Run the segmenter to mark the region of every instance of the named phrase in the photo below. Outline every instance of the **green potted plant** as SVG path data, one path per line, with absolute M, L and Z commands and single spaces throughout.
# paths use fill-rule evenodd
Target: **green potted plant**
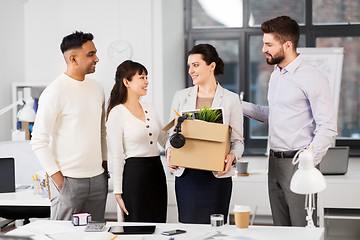
M 195 117 L 196 119 L 205 121 L 210 122 L 217 122 L 222 119 L 221 118 L 222 113 L 220 109 L 212 109 L 208 106 L 203 107 L 205 108 L 200 108 L 199 112 L 197 113 Z

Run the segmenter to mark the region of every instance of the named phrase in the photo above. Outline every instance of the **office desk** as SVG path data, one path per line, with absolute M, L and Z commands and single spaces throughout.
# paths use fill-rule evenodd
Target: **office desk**
M 358 190 L 360 186 L 360 172 L 355 172 L 349 171 L 346 175 L 336 176 L 325 176 L 327 187 L 319 196 L 319 201 L 318 206 L 320 210 L 320 226 L 324 227 L 326 219 L 347 219 L 360 220 L 360 194 Z
M 0 206 L 50 206 L 50 202 L 48 198 L 43 198 L 39 195 L 34 195 L 32 190 L 22 190 L 18 191 L 11 193 L 0 193 Z
M 350 158 L 348 170 L 347 174 L 334 176 L 329 175 L 325 176 L 327 187 L 323 192 L 319 193 L 318 207 L 316 209 L 318 213 L 320 227 L 325 227 L 325 235 L 326 239 L 360 239 L 360 193 L 358 190 L 360 187 L 360 158 Z M 230 209 L 231 212 L 233 204 L 242 204 L 251 206 L 253 210 L 258 208 L 258 215 L 271 215 L 269 202 L 267 194 L 267 175 L 251 175 L 248 177 L 233 177 L 233 192 Z M 250 165 L 254 159 L 248 158 Z M 255 219 L 255 223 L 261 223 Z
M 62 221 L 38 220 L 7 233 L 7 235 L 30 236 L 35 240 L 46 240 L 53 239 L 57 240 L 64 239 L 98 239 L 96 240 L 106 239 L 110 240 L 115 236 L 107 232 L 108 227 L 115 225 L 139 225 L 140 223 L 125 223 L 109 222 L 106 224 L 107 228 L 102 233 L 94 233 L 84 232 L 85 227 L 81 226 L 74 227 L 70 221 Z M 252 226 L 248 229 L 238 229 L 234 226 L 225 225 L 221 230 L 221 234 L 228 235 L 221 238 L 222 239 L 255 240 L 286 240 L 290 239 L 295 240 L 318 240 L 323 239 L 324 229 L 322 228 L 309 229 L 297 227 L 282 227 L 260 226 Z M 205 239 L 221 239 L 219 238 L 208 238 L 218 233 L 210 225 L 190 224 L 154 224 L 157 226 L 154 234 L 148 235 L 118 235 L 117 239 L 138 239 L 169 240 L 170 237 L 161 235 L 162 231 L 177 229 L 185 229 L 187 233 L 173 236 L 177 240 L 189 240 L 194 239 L 198 240 Z M 142 223 L 140 225 L 148 225 L 151 223 Z
M 50 202 L 48 198 L 43 198 L 38 195 L 34 195 L 31 189 L 25 190 L 20 190 L 13 193 L 0 193 L 0 217 L 8 219 L 25 219 L 25 224 L 29 222 L 29 218 L 38 217 L 50 217 Z

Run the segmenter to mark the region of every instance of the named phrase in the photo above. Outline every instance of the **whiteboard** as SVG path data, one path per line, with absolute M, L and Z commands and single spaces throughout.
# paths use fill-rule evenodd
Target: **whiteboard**
M 301 54 L 302 58 L 309 63 L 319 70 L 328 78 L 332 95 L 333 97 L 336 116 L 338 115 L 339 99 L 340 95 L 341 79 L 342 75 L 343 61 L 344 53 L 343 48 L 297 48 L 297 52 Z

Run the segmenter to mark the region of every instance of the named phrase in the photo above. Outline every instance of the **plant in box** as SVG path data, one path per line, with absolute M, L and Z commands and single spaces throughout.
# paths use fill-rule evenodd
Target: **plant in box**
M 223 109 L 221 108 L 211 108 L 208 106 L 203 107 L 205 108 L 200 108 L 200 109 L 182 112 L 182 117 L 183 117 L 187 120 L 199 120 L 208 122 L 223 123 Z M 178 114 L 179 116 L 181 115 L 179 114 Z
M 166 131 L 175 125 L 175 133 L 170 138 L 170 143 L 173 136 L 176 138 L 181 134 L 184 139 L 184 145 L 178 148 L 173 148 L 170 161 L 171 165 L 190 168 L 212 171 L 223 171 L 224 167 L 224 160 L 230 149 L 230 134 L 231 126 L 224 124 L 217 124 L 223 122 L 223 116 L 222 109 L 212 109 L 208 108 L 202 109 L 203 113 L 200 117 L 198 110 L 187 111 L 184 116 L 189 116 L 188 118 L 184 117 L 180 117 L 171 121 L 168 125 L 162 129 Z M 198 120 L 208 120 L 210 119 L 217 122 L 197 121 Z
M 195 114 L 195 118 L 199 120 L 202 120 L 208 122 L 214 122 L 219 123 L 218 121 L 220 120 L 222 124 L 221 117 L 222 114 L 221 109 L 210 109 L 210 107 L 208 106 L 203 107 L 205 108 L 200 108 L 200 109 L 198 113 L 199 114 Z

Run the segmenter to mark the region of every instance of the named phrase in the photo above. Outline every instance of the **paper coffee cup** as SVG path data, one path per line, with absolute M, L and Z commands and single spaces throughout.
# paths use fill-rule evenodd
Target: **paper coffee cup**
M 249 224 L 250 216 L 250 208 L 249 206 L 235 205 L 233 210 L 235 219 L 235 224 L 237 228 L 248 228 Z

